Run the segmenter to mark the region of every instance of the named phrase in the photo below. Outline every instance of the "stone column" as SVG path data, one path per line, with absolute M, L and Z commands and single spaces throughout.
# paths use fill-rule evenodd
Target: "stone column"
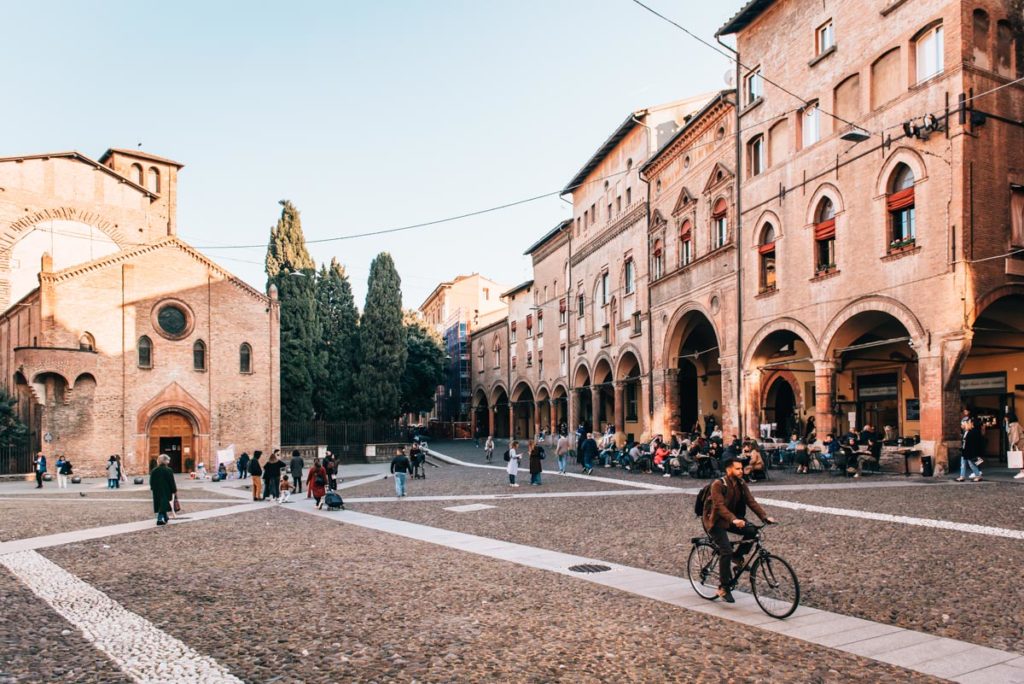
M 477 431 L 477 409 L 474 407 L 472 407 L 470 412 L 471 422 L 471 435 L 475 440 L 478 436 Z
M 557 430 L 557 414 L 556 401 L 553 397 L 548 400 L 549 412 L 549 430 L 550 434 L 555 435 Z
M 488 422 L 488 436 L 495 436 L 495 425 L 496 407 L 491 406 L 487 408 Z
M 960 397 L 959 392 L 959 363 L 970 348 L 969 342 L 962 339 L 943 341 L 941 355 L 919 357 L 919 383 L 921 450 L 924 455 L 933 455 L 937 469 L 941 465 L 944 471 L 957 466 L 960 447 L 959 414 Z
M 592 410 L 592 417 L 591 432 L 598 433 L 601 431 L 600 418 L 601 394 L 601 387 L 593 384 L 591 388 Z
M 509 405 L 509 439 L 514 438 L 515 434 L 515 403 L 510 400 Z
M 542 416 L 541 410 L 543 402 L 539 400 L 536 400 L 533 407 L 534 413 L 534 421 L 533 436 L 540 432 L 542 424 L 541 416 Z
M 836 365 L 834 361 L 828 360 L 814 360 L 815 378 L 815 423 L 818 440 L 821 441 L 829 433 L 835 433 L 835 416 L 832 411 L 834 395 L 836 372 Z
M 664 400 L 664 422 L 666 429 L 666 434 L 682 431 L 679 398 L 678 380 L 679 372 L 677 368 L 664 369 L 664 380 L 663 384 Z
M 616 432 L 624 432 L 625 427 L 625 381 L 615 381 L 614 388 L 614 426 Z

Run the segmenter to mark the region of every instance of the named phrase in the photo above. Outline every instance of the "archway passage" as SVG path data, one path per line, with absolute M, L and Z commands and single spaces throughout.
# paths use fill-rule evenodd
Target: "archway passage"
M 536 432 L 534 418 L 534 396 L 531 388 L 526 383 L 522 383 L 514 389 L 512 397 L 512 437 L 520 439 L 530 439 Z
M 552 395 L 552 409 L 554 420 L 554 429 L 556 433 L 561 434 L 567 433 L 569 429 L 568 420 L 568 397 L 567 392 L 564 386 L 559 385 L 554 388 Z
M 800 434 L 796 424 L 796 396 L 792 386 L 788 380 L 778 376 L 770 385 L 767 392 L 764 410 L 766 421 L 775 426 L 774 436 L 788 440 L 793 433 Z
M 539 435 L 541 431 L 550 432 L 552 421 L 552 404 L 550 394 L 546 388 L 542 387 L 537 391 L 536 400 L 535 433 Z
M 150 464 L 154 465 L 158 454 L 167 454 L 171 460 L 170 468 L 175 472 L 184 473 L 193 470 L 195 462 L 195 452 L 194 448 L 195 436 L 193 421 L 183 413 L 178 411 L 167 411 L 157 416 L 150 425 L 147 435 Z
M 891 314 L 879 311 L 865 311 L 851 317 L 840 326 L 829 343 L 828 353 L 836 362 L 835 385 L 839 410 L 837 432 L 861 430 L 867 427 L 891 441 L 898 438 L 920 436 L 920 414 L 918 357 L 911 343 L 911 337 L 906 327 Z
M 478 439 L 486 437 L 489 433 L 490 427 L 488 406 L 486 394 L 482 390 L 478 390 L 473 399 L 472 421 L 473 423 L 473 436 Z
M 605 360 L 601 360 L 595 367 L 591 387 L 593 406 L 593 412 L 592 419 L 594 432 L 604 432 L 609 424 L 614 422 L 615 401 L 614 394 L 614 385 L 611 365 Z
M 808 436 L 807 427 L 809 419 L 816 414 L 815 372 L 810 348 L 805 340 L 789 329 L 781 329 L 767 335 L 758 345 L 751 358 L 752 366 L 758 370 L 758 382 L 755 424 L 762 438 L 773 437 L 787 440 L 795 433 L 802 437 Z
M 575 409 L 574 414 L 577 425 L 571 426 L 571 430 L 578 430 L 579 425 L 583 426 L 585 432 L 590 432 L 594 429 L 593 402 L 590 374 L 586 366 L 581 366 L 577 371 L 574 379 Z
M 504 388 L 498 388 L 495 393 L 493 405 L 494 423 L 494 437 L 510 438 L 509 423 L 509 400 Z
M 1004 464 L 1009 446 L 1006 430 L 1002 429 L 1004 419 L 1011 414 L 1019 416 L 1024 409 L 1024 337 L 1024 295 L 1012 294 L 997 299 L 980 312 L 972 326 L 974 334 L 970 351 L 961 368 L 958 383 L 960 404 L 989 425 L 996 424 L 1000 429 L 992 428 L 985 430 L 987 461 Z
M 626 352 L 619 360 L 616 376 L 615 409 L 616 432 L 624 432 L 629 439 L 639 439 L 643 432 L 643 403 L 640 362 L 632 352 Z
M 714 327 L 701 312 L 691 311 L 679 321 L 671 336 L 673 355 L 670 366 L 677 370 L 675 381 L 668 387 L 669 403 L 675 409 L 670 412 L 669 428 L 673 432 L 710 434 L 714 428 L 722 425 L 722 376 L 719 343 Z

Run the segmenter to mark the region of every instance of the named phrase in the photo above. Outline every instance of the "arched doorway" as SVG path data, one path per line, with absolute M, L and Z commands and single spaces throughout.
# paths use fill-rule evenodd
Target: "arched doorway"
M 723 417 L 721 353 L 717 334 L 710 320 L 702 312 L 694 310 L 681 317 L 669 338 L 666 365 L 675 371 L 675 381 L 666 384 L 666 402 L 670 409 L 668 423 L 670 431 L 688 434 L 694 432 L 710 434 L 712 426 L 723 426 Z
M 616 431 L 621 430 L 631 439 L 639 439 L 644 432 L 643 425 L 644 407 L 641 378 L 642 373 L 640 363 L 636 355 L 630 351 L 623 353 L 618 363 L 616 374 Z
M 536 397 L 537 401 L 536 409 L 537 413 L 536 418 L 535 432 L 538 433 L 542 430 L 549 432 L 551 428 L 552 418 L 552 405 L 550 395 L 546 387 L 539 387 Z
M 520 383 L 513 391 L 512 397 L 513 413 L 512 437 L 522 439 L 529 439 L 536 434 L 534 418 L 534 396 L 531 388 L 525 383 Z
M 608 425 L 614 422 L 614 385 L 611 366 L 607 360 L 603 359 L 595 365 L 591 387 L 594 402 L 593 409 L 593 429 L 595 433 L 604 431 Z
M 802 437 L 796 410 L 796 395 L 790 382 L 782 377 L 777 377 L 770 383 L 766 396 L 764 412 L 766 422 L 775 426 L 773 430 L 773 435 L 787 441 L 794 432 Z
M 508 397 L 504 388 L 500 387 L 494 391 L 494 400 L 492 404 L 494 416 L 494 437 L 510 438 L 509 423 L 509 402 Z
M 568 397 L 566 389 L 563 385 L 556 385 L 552 393 L 552 410 L 554 414 L 555 422 L 555 429 L 559 434 L 569 431 L 568 416 Z
M 474 396 L 472 417 L 473 425 L 473 434 L 474 438 L 486 437 L 489 433 L 490 427 L 488 416 L 488 407 L 486 394 L 482 390 L 478 390 Z
M 751 390 L 754 414 L 750 420 L 751 429 L 755 428 L 762 438 L 774 437 L 786 440 L 795 432 L 802 438 L 808 434 L 808 420 L 817 414 L 815 372 L 812 349 L 806 340 L 788 326 L 771 332 L 763 337 L 752 353 L 750 367 L 755 370 Z
M 193 420 L 186 413 L 176 410 L 170 410 L 161 413 L 152 421 L 147 431 L 148 453 L 150 465 L 155 467 L 156 459 L 159 454 L 167 454 L 171 459 L 170 468 L 175 472 L 183 473 L 193 471 L 195 464 L 195 429 Z
M 574 389 L 576 405 L 575 417 L 578 424 L 582 424 L 585 431 L 590 432 L 594 427 L 592 406 L 593 408 L 590 374 L 586 366 L 580 366 L 576 372 L 574 380 Z M 570 430 L 574 430 L 579 426 L 570 426 Z

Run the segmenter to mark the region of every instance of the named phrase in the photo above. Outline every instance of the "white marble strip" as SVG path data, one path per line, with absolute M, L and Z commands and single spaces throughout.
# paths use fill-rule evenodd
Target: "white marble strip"
M 848 509 L 820 506 L 775 499 L 758 498 L 758 502 L 764 505 L 801 511 L 908 525 L 1020 540 L 1024 540 L 1024 530 L 1018 530 L 971 524 L 921 518 Z
M 80 497 L 76 498 L 70 497 L 46 497 L 0 496 L 0 501 L 36 502 L 34 501 L 89 503 L 137 503 L 141 502 L 152 503 L 152 498 L 120 498 Z M 235 503 L 234 499 L 182 498 L 180 500 L 184 506 L 190 503 Z
M 181 641 L 164 632 L 140 615 L 130 612 L 101 592 L 34 551 L 24 551 L 0 556 L 0 563 L 71 624 L 82 632 L 83 636 L 135 681 L 142 683 L 200 682 L 242 684 L 240 680 L 211 658 L 200 654 Z
M 682 494 L 681 490 L 675 489 L 669 491 L 621 490 L 607 491 L 557 492 L 510 494 L 480 494 L 458 495 L 425 495 L 419 496 L 409 495 L 400 499 L 394 496 L 344 498 L 346 503 L 389 503 L 393 504 L 423 502 L 498 500 L 597 497 L 640 496 L 660 496 L 668 494 Z

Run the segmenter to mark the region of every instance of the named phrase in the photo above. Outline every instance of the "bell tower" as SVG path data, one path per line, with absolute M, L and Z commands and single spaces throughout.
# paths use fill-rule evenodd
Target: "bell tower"
M 111 148 L 100 157 L 99 162 L 112 169 L 133 183 L 145 189 L 150 196 L 146 237 L 147 243 L 176 234 L 177 173 L 184 166 L 175 161 L 138 150 Z

